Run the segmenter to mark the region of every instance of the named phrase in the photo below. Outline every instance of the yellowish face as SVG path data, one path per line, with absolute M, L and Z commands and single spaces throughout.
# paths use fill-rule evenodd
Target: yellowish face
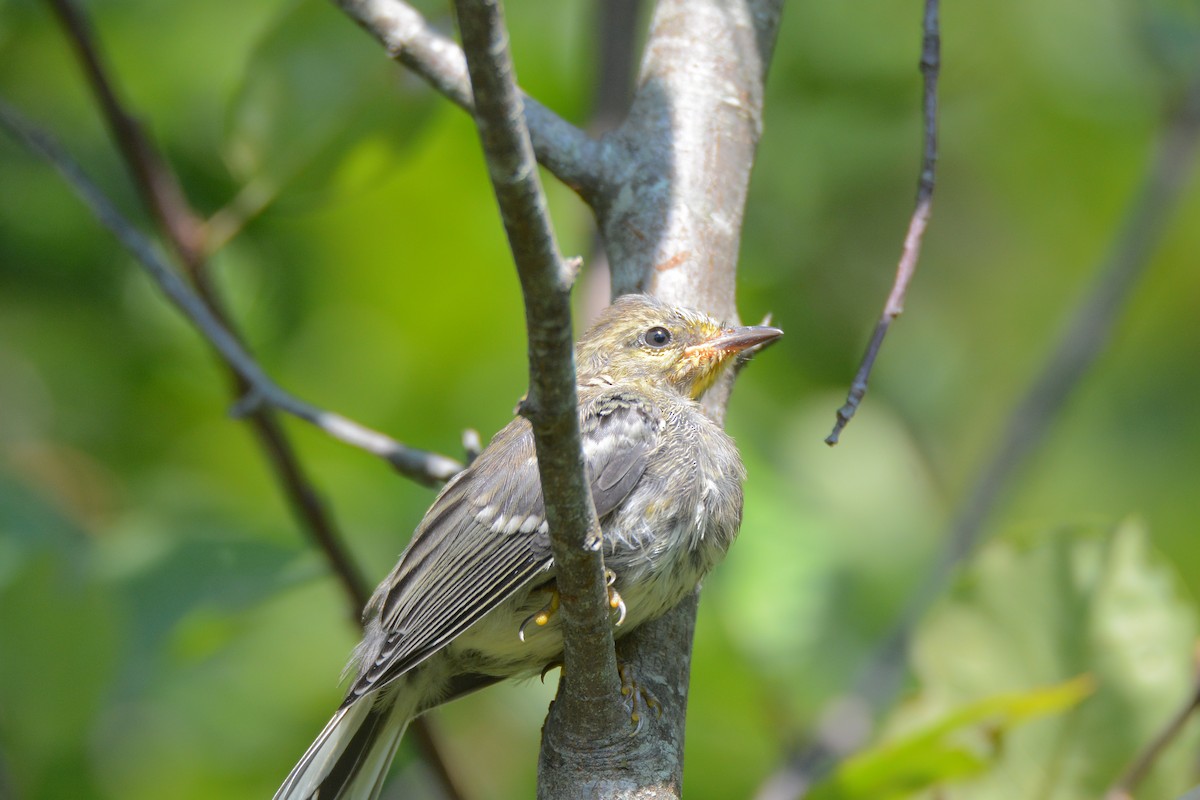
M 731 359 L 733 352 L 712 346 L 711 341 L 726 331 L 715 325 L 706 325 L 701 342 L 684 348 L 679 355 L 675 369 L 681 384 L 690 384 L 689 396 L 696 401 L 714 384 L 724 368 Z
M 724 368 L 743 350 L 776 338 L 782 332 L 769 328 L 729 328 L 702 313 L 669 305 L 643 295 L 629 295 L 619 299 L 605 311 L 595 325 L 579 343 L 577 353 L 580 369 L 586 372 L 606 374 L 621 382 L 643 383 L 664 388 L 670 386 L 686 397 L 697 400 L 715 383 Z

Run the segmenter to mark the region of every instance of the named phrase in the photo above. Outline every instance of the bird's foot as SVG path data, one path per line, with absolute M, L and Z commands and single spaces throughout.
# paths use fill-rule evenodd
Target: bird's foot
M 614 587 L 617 575 L 612 570 L 605 568 L 605 575 L 608 597 L 609 606 L 614 610 L 618 611 L 618 618 L 615 624 L 618 628 L 624 621 L 627 614 L 627 610 L 624 601 L 619 593 Z
M 530 624 L 540 627 L 547 626 L 560 607 L 560 594 L 556 588 L 549 588 L 550 600 L 539 610 L 525 619 L 519 627 L 518 634 L 521 641 L 525 641 L 525 631 Z M 627 608 L 624 601 L 618 591 L 614 587 L 617 575 L 611 570 L 606 568 L 605 573 L 609 607 L 619 614 L 615 625 L 619 626 L 625 621 L 627 614 Z
M 630 735 L 636 735 L 641 732 L 645 724 L 646 713 L 653 711 L 656 717 L 662 717 L 662 706 L 647 689 L 636 681 L 632 668 L 627 664 L 622 663 L 617 666 L 621 681 L 621 693 L 629 710 L 631 723 L 635 727 Z
M 549 589 L 551 594 L 550 599 L 545 606 L 525 619 L 520 626 L 518 633 L 519 638 L 523 643 L 525 640 L 525 631 L 528 625 L 532 623 L 538 627 L 543 627 L 547 625 L 557 611 L 560 605 L 560 594 L 556 588 Z

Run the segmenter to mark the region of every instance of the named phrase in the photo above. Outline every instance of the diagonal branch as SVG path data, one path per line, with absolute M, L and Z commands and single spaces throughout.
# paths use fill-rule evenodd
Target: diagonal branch
M 76 194 L 137 261 L 167 297 L 192 323 L 225 361 L 251 388 L 235 408 L 235 413 L 247 413 L 264 404 L 288 413 L 314 425 L 333 437 L 385 459 L 402 474 L 428 485 L 440 484 L 458 472 L 462 465 L 449 457 L 408 447 L 387 436 L 335 413 L 323 410 L 290 395 L 275 384 L 201 299 L 173 270 L 149 240 L 128 221 L 54 140 L 28 122 L 4 101 L 0 100 L 0 124 L 28 149 L 54 166 Z
M 333 0 L 338 7 L 383 46 L 391 57 L 421 77 L 437 91 L 464 110 L 473 111 L 471 84 L 463 52 L 454 41 L 439 32 L 414 8 L 401 0 Z M 600 181 L 599 145 L 582 131 L 529 96 L 518 94 L 517 109 L 523 109 L 529 137 L 537 160 L 565 184 L 586 197 Z
M 102 58 L 89 22 L 71 0 L 48 0 L 63 28 L 68 43 L 75 51 L 107 125 L 128 168 L 139 195 L 170 245 L 187 268 L 186 273 L 195 289 L 227 330 L 235 331 L 208 274 L 203 256 L 205 224 L 190 206 L 176 176 L 150 140 L 141 125 L 121 101 Z M 322 552 L 345 592 L 351 619 L 358 619 L 369 595 L 365 581 L 353 561 L 332 518 L 304 470 L 284 430 L 269 407 L 260 407 L 247 418 L 297 520 Z M 229 372 L 235 397 L 244 396 L 250 386 L 233 370 Z
M 843 430 L 855 413 L 866 393 L 872 368 L 891 323 L 902 313 L 908 285 L 915 272 L 931 210 L 937 157 L 937 85 L 940 62 L 939 1 L 925 0 L 922 53 L 920 67 L 924 80 L 923 94 L 924 146 L 916 203 L 905 238 L 893 285 L 848 394 L 846 403 L 837 411 L 837 422 L 825 441 L 830 446 L 836 445 Z
M 272 382 L 201 298 L 165 262 L 150 242 L 129 223 L 65 152 L 49 136 L 35 128 L 5 102 L 0 99 L 0 123 L 13 137 L 52 165 L 101 222 L 137 260 L 165 294 L 212 345 L 246 392 L 235 408 L 236 412 L 250 414 L 261 442 L 295 511 L 324 553 L 347 596 L 353 619 L 358 620 L 367 595 L 366 586 L 341 542 L 333 523 L 301 466 L 272 408 L 287 412 L 317 426 L 331 436 L 384 458 L 403 474 L 425 485 L 436 486 L 461 471 L 461 465 L 448 457 L 413 449 L 337 414 L 324 411 L 291 396 Z M 449 798 L 462 797 L 426 723 L 417 719 L 414 729 L 421 750 Z
M 570 303 L 570 292 L 578 263 L 565 264 L 558 251 L 523 114 L 499 0 L 456 0 L 456 8 L 475 97 L 475 115 L 486 160 L 523 290 L 529 339 L 530 389 L 520 411 L 532 424 L 555 565 L 555 581 L 562 600 L 565 682 L 561 683 L 555 713 L 565 714 L 591 740 L 606 740 L 625 735 L 619 689 L 600 543 L 600 532 L 586 475 L 579 422 Z

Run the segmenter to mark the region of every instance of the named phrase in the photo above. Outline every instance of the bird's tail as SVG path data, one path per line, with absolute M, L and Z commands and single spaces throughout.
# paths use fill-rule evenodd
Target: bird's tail
M 358 800 L 373 800 L 379 796 L 387 772 L 413 711 L 401 703 L 389 702 L 395 695 L 378 704 L 374 695 L 365 695 L 338 710 L 290 773 L 274 796 L 274 800 L 332 800 L 339 798 Z

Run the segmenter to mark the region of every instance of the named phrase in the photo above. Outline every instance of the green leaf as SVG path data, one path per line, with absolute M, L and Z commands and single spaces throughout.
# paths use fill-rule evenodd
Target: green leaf
M 1060 684 L 1024 692 L 1012 692 L 985 698 L 954 709 L 933 723 L 897 738 L 887 740 L 847 761 L 830 781 L 812 794 L 813 800 L 830 800 L 845 798 L 881 798 L 906 796 L 912 791 L 945 781 L 980 774 L 994 760 L 1009 730 L 1038 717 L 1055 714 L 1076 706 L 1095 689 L 1091 676 L 1083 675 Z
M 998 746 L 980 750 L 987 765 L 970 779 L 937 786 L 941 798 L 1050 798 L 1068 800 L 1099 797 L 1193 690 L 1196 622 L 1192 608 L 1177 591 L 1173 575 L 1152 555 L 1143 526 L 1130 521 L 1113 529 L 1080 528 L 1054 531 L 1022 541 L 1000 540 L 985 548 L 919 630 L 912 652 L 920 693 L 891 720 L 893 730 L 910 729 L 957 712 L 969 718 L 982 700 L 1081 675 L 1091 675 L 1095 694 L 1064 712 L 1046 717 L 1036 703 L 1027 709 L 1040 717 L 1003 733 Z M 1189 786 L 1192 733 L 1167 752 L 1144 787 L 1146 797 L 1176 796 Z

